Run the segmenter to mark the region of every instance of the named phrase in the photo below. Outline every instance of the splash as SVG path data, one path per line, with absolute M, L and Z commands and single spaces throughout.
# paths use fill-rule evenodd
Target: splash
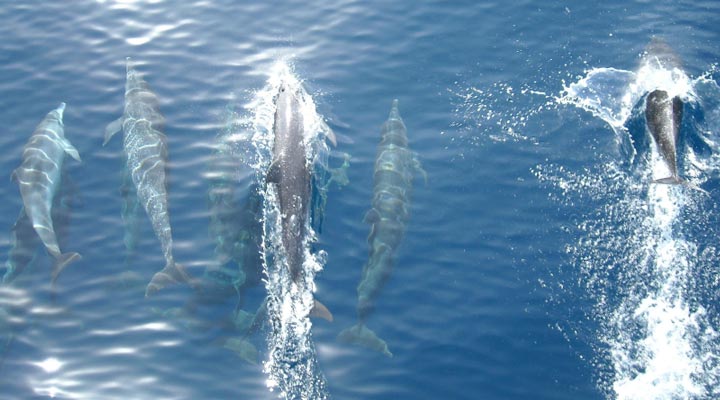
M 474 132 L 479 129 L 488 134 L 481 137 L 475 136 L 471 137 L 474 146 L 476 141 L 486 137 L 495 142 L 518 141 L 536 141 L 531 132 L 537 132 L 533 123 L 535 117 L 547 110 L 555 108 L 555 101 L 543 91 L 535 89 L 530 85 L 523 85 L 516 87 L 506 82 L 498 82 L 487 88 L 474 87 L 449 89 L 450 94 L 455 98 L 455 107 L 454 112 L 459 119 L 450 126 L 462 132 Z M 537 98 L 542 100 L 539 104 Z
M 268 359 L 264 364 L 264 370 L 268 376 L 267 384 L 271 391 L 277 390 L 282 399 L 329 399 L 326 381 L 318 366 L 311 330 L 312 323 L 308 317 L 313 306 L 315 289 L 314 278 L 324 265 L 325 252 L 312 252 L 312 246 L 316 239 L 312 226 L 307 227 L 308 234 L 303 243 L 304 253 L 303 275 L 297 283 L 293 282 L 287 269 L 283 267 L 285 261 L 281 247 L 280 216 L 277 195 L 273 185 L 265 185 L 265 176 L 272 160 L 273 128 L 275 109 L 275 98 L 281 83 L 300 94 L 301 111 L 303 119 L 308 162 L 314 166 L 326 159 L 323 155 L 329 150 L 324 139 L 332 137 L 332 133 L 318 113 L 312 98 L 303 88 L 301 81 L 296 77 L 288 63 L 279 61 L 271 70 L 266 86 L 255 94 L 253 101 L 247 106 L 252 116 L 253 138 L 257 156 L 255 168 L 261 185 L 261 193 L 264 201 L 263 212 L 263 244 L 265 282 L 268 293 L 267 309 L 270 331 L 268 337 Z
M 696 272 L 716 266 L 714 243 L 705 243 L 707 231 L 715 231 L 707 195 L 681 186 L 650 184 L 653 179 L 667 173 L 654 146 L 649 141 L 643 150 L 633 139 L 642 137 L 646 132 L 633 132 L 632 120 L 645 93 L 659 88 L 690 103 L 691 112 L 702 108 L 703 104 L 718 100 L 720 92 L 708 90 L 707 75 L 693 80 L 668 59 L 646 54 L 636 72 L 605 68 L 592 69 L 576 82 L 567 85 L 556 101 L 583 109 L 607 123 L 615 133 L 619 142 L 629 143 L 633 150 L 622 154 L 631 158 L 642 154 L 629 169 L 626 160 L 608 157 L 595 168 L 576 173 L 557 165 L 539 165 L 534 172 L 540 180 L 560 190 L 557 200 L 571 208 L 589 202 L 596 211 L 579 220 L 575 228 L 582 240 L 566 249 L 580 270 L 580 284 L 595 302 L 588 320 L 599 322 L 600 330 L 596 352 L 601 359 L 596 362 L 604 371 L 599 383 L 610 399 L 700 399 L 717 398 L 720 381 L 720 336 L 716 330 L 719 317 L 712 312 L 713 297 L 717 296 L 717 283 Z M 681 151 L 685 166 L 684 177 L 701 184 L 701 176 L 716 175 L 720 167 L 715 155 L 704 154 L 691 145 Z M 690 118 L 691 134 L 706 142 L 713 140 L 717 122 L 709 119 Z

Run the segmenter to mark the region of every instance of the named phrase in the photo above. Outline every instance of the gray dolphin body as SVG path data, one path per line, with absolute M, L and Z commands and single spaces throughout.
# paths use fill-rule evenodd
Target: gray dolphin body
M 276 109 L 273 130 L 274 134 L 273 159 L 267 175 L 267 183 L 276 185 L 281 217 L 281 240 L 288 270 L 292 281 L 301 285 L 307 241 L 311 191 L 311 171 L 307 157 L 303 116 L 298 92 L 293 91 L 284 84 L 281 84 L 276 100 Z M 333 317 L 327 308 L 320 301 L 314 300 L 314 305 L 310 315 L 323 318 L 332 321 Z
M 678 96 L 670 98 L 668 93 L 661 89 L 655 89 L 647 95 L 645 101 L 645 109 L 646 125 L 662 159 L 670 172 L 670 176 L 656 180 L 653 183 L 676 184 L 682 184 L 686 182 L 678 175 L 677 160 L 677 148 L 679 133 L 683 115 L 683 102 Z M 640 66 L 648 67 L 653 70 L 677 71 L 681 69 L 681 63 L 679 57 L 664 40 L 654 37 L 646 47 Z
M 392 356 L 386 343 L 364 324 L 374 308 L 375 300 L 389 278 L 395 262 L 395 253 L 403 238 L 409 215 L 408 211 L 413 179 L 416 174 L 425 174 L 415 153 L 409 150 L 406 128 L 398 110 L 398 101 L 394 99 L 388 119 L 382 127 L 382 138 L 378 147 L 374 170 L 374 182 L 372 207 L 365 217 L 365 222 L 371 224 L 371 230 L 368 238 L 369 258 L 363 269 L 361 279 L 357 289 L 358 297 L 358 324 L 341 332 L 338 337 L 340 341 L 358 344 L 379 351 L 388 356 Z
M 61 184 L 62 168 L 65 154 L 69 155 L 77 161 L 81 161 L 78 152 L 64 135 L 63 115 L 65 108 L 65 103 L 61 103 L 55 110 L 51 111 L 47 115 L 37 127 L 23 150 L 23 162 L 13 173 L 13 178 L 19 185 L 23 201 L 24 213 L 28 216 L 26 221 L 20 215 L 16 228 L 20 230 L 26 230 L 27 222 L 30 223 L 47 250 L 55 259 L 55 263 L 52 273 L 52 279 L 54 283 L 60 272 L 70 263 L 80 258 L 80 254 L 73 252 L 61 253 L 53 225 L 52 216 L 53 200 Z
M 108 142 L 116 132 L 123 131 L 123 146 L 128 170 L 137 193 L 137 197 L 148 215 L 155 234 L 159 238 L 166 263 L 165 267 L 154 275 L 146 288 L 146 297 L 170 284 L 189 281 L 189 277 L 182 267 L 175 262 L 172 253 L 173 240 L 168 212 L 165 168 L 167 157 L 166 136 L 162 133 L 164 120 L 159 111 L 157 97 L 135 69 L 128 57 L 124 115 L 106 127 L 104 145 Z
M 276 102 L 276 110 L 273 129 L 274 133 L 273 158 L 266 182 L 276 185 L 280 207 L 282 231 L 282 243 L 285 254 L 290 275 L 293 282 L 298 282 L 303 271 L 305 244 L 305 239 L 307 235 L 307 222 L 309 218 L 309 201 L 311 193 L 311 174 L 308 164 L 304 136 L 304 124 L 297 92 L 293 93 L 287 86 L 281 85 Z
M 677 96 L 671 99 L 666 91 L 660 90 L 655 90 L 646 96 L 646 108 L 645 113 L 647 126 L 660 154 L 660 155 L 670 172 L 670 176 L 655 181 L 656 183 L 675 184 L 680 184 L 684 182 L 679 176 L 677 165 L 677 145 L 683 113 L 683 101 Z

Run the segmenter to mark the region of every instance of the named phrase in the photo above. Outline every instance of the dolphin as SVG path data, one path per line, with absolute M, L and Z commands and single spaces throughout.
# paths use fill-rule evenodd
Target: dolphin
M 374 169 L 374 182 L 372 207 L 363 220 L 372 226 L 368 237 L 369 253 L 368 260 L 363 269 L 360 283 L 357 288 L 358 298 L 357 312 L 359 321 L 356 325 L 341 332 L 337 337 L 341 342 L 357 344 L 380 352 L 387 356 L 392 356 L 385 341 L 381 339 L 364 324 L 374 308 L 375 300 L 389 278 L 395 262 L 395 253 L 402 241 L 409 216 L 408 211 L 413 180 L 416 175 L 420 174 L 427 178 L 415 153 L 408 148 L 407 131 L 398 109 L 398 100 L 394 99 L 387 121 L 383 124 L 381 132 L 382 139 L 378 146 Z
M 660 156 L 670 172 L 670 176 L 655 180 L 654 183 L 675 184 L 680 184 L 685 183 L 683 179 L 679 177 L 677 163 L 677 145 L 680 127 L 683 115 L 683 102 L 677 95 L 671 99 L 666 91 L 662 90 L 655 90 L 647 94 L 645 114 L 647 127 L 657 147 Z
M 123 148 L 126 159 L 126 165 L 137 193 L 137 200 L 141 203 L 149 218 L 155 234 L 160 241 L 166 264 L 162 270 L 154 274 L 146 289 L 146 297 L 173 283 L 190 282 L 190 278 L 182 266 L 175 262 L 172 252 L 173 241 L 168 212 L 166 180 L 167 147 L 166 138 L 163 133 L 164 117 L 159 113 L 158 100 L 147 83 L 136 70 L 129 56 L 126 67 L 126 86 L 124 112 L 122 116 L 108 125 L 105 132 L 104 145 L 118 132 L 123 129 Z
M 282 245 L 287 261 L 287 265 L 293 282 L 298 282 L 303 270 L 305 239 L 307 235 L 307 221 L 309 217 L 309 200 L 311 193 L 311 174 L 308 164 L 305 144 L 303 118 L 297 93 L 294 93 L 283 83 L 279 89 L 276 101 L 276 109 L 273 128 L 274 134 L 273 159 L 267 177 L 267 182 L 276 185 L 281 216 L 282 234 Z
M 307 222 L 310 218 L 311 174 L 306 148 L 303 116 L 298 92 L 290 89 L 287 84 L 281 83 L 275 102 L 276 109 L 273 126 L 274 140 L 272 161 L 266 179 L 267 184 L 275 185 L 278 195 L 281 218 L 281 243 L 291 281 L 299 285 L 302 280 L 305 248 L 308 234 Z M 311 314 L 332 321 L 332 316 L 325 306 L 315 299 Z
M 63 113 L 67 104 L 61 103 L 57 108 L 49 112 L 35 130 L 24 148 L 22 164 L 12 173 L 12 177 L 19 185 L 23 203 L 23 208 L 29 220 L 23 220 L 21 213 L 15 233 L 23 229 L 23 224 L 30 223 L 49 253 L 55 258 L 55 262 L 52 273 L 53 284 L 58 276 L 69 263 L 78 260 L 81 256 L 75 252 L 61 253 L 53 225 L 52 216 L 53 201 L 62 181 L 62 166 L 66 153 L 77 161 L 81 161 L 79 153 L 64 135 Z

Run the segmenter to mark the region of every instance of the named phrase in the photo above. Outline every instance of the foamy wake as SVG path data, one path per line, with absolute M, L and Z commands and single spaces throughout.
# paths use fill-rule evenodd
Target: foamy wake
M 697 305 L 692 310 L 686 299 L 690 283 L 691 261 L 697 257 L 696 246 L 674 233 L 674 225 L 680 223 L 679 215 L 687 200 L 681 188 L 665 185 L 650 185 L 648 193 L 650 208 L 645 226 L 652 228 L 651 234 L 657 241 L 647 240 L 636 250 L 644 254 L 647 264 L 637 267 L 648 268 L 653 278 L 648 291 L 642 290 L 638 293 L 628 290 L 626 299 L 611 320 L 619 336 L 606 338 L 609 346 L 615 377 L 613 389 L 619 399 L 678 399 L 705 398 L 709 384 L 717 380 L 716 372 L 709 368 L 708 359 L 714 357 L 716 332 L 710 325 L 704 307 Z M 625 315 L 629 310 L 633 314 Z
M 720 338 L 714 325 L 717 321 L 702 304 L 704 286 L 692 276 L 697 266 L 707 264 L 690 233 L 699 220 L 687 219 L 688 215 L 701 215 L 705 194 L 679 185 L 650 184 L 652 180 L 668 176 L 668 172 L 653 143 L 649 140 L 650 147 L 636 165 L 641 170 L 619 172 L 619 166 L 633 166 L 625 161 L 611 162 L 608 167 L 594 172 L 594 176 L 580 176 L 556 166 L 539 166 L 536 171 L 538 178 L 550 183 L 564 193 L 559 199 L 571 206 L 573 197 L 586 193 L 607 204 L 578 227 L 586 236 L 570 250 L 579 266 L 586 289 L 596 301 L 594 317 L 601 325 L 600 341 L 606 348 L 599 351 L 609 356 L 599 364 L 608 364 L 609 377 L 601 377 L 600 381 L 609 397 L 620 400 L 655 399 L 711 399 L 720 396 Z M 566 86 L 557 100 L 559 104 L 569 104 L 589 112 L 609 124 L 620 142 L 630 142 L 632 151 L 623 155 L 634 159 L 636 152 L 626 125 L 646 93 L 659 88 L 690 103 L 702 104 L 695 89 L 706 84 L 707 75 L 692 81 L 682 70 L 661 65 L 648 58 L 635 72 L 606 68 L 595 68 L 577 81 Z M 698 176 L 718 170 L 717 156 L 699 156 L 689 148 L 680 155 L 685 161 L 685 177 L 697 183 Z M 711 142 L 710 132 L 699 131 L 699 135 Z M 695 124 L 695 129 L 702 130 L 702 126 Z

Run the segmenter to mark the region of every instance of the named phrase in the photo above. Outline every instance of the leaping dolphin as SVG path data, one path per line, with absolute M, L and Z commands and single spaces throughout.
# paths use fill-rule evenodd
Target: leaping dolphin
M 62 102 L 56 109 L 49 112 L 35 130 L 24 148 L 22 164 L 13 172 L 12 177 L 19 185 L 23 201 L 24 210 L 33 228 L 43 243 L 48 252 L 55 258 L 55 263 L 52 273 L 53 284 L 62 270 L 71 262 L 79 259 L 80 255 L 75 252 L 61 253 L 53 225 L 52 218 L 52 210 L 53 200 L 61 183 L 62 169 L 65 153 L 77 161 L 81 161 L 78 151 L 64 135 L 63 115 L 66 105 Z
M 309 204 L 311 193 L 311 172 L 307 158 L 303 116 L 298 93 L 292 90 L 284 82 L 279 89 L 276 101 L 276 109 L 273 128 L 274 133 L 273 158 L 266 180 L 268 184 L 276 185 L 278 195 L 282 229 L 281 238 L 282 246 L 290 276 L 293 282 L 299 283 L 302 279 L 305 248 L 308 234 L 307 223 L 309 219 Z M 325 306 L 315 300 L 312 314 L 332 321 L 332 316 Z
M 162 133 L 164 120 L 159 111 L 157 98 L 137 71 L 128 56 L 126 70 L 126 87 L 124 112 L 123 116 L 109 124 L 105 133 L 104 146 L 121 128 L 124 132 L 123 147 L 128 169 L 137 192 L 138 200 L 143 206 L 150 220 L 155 234 L 160 241 L 166 263 L 165 267 L 154 275 L 146 288 L 146 297 L 172 283 L 189 282 L 190 278 L 182 267 L 174 261 L 172 251 L 173 241 L 168 212 L 165 168 L 167 156 L 166 136 Z
M 654 183 L 675 184 L 681 184 L 685 181 L 679 177 L 677 165 L 677 144 L 683 113 L 683 102 L 677 95 L 671 99 L 666 91 L 662 90 L 655 90 L 647 95 L 645 113 L 647 126 L 660 154 L 662 159 L 670 172 L 670 176 L 655 180 Z

